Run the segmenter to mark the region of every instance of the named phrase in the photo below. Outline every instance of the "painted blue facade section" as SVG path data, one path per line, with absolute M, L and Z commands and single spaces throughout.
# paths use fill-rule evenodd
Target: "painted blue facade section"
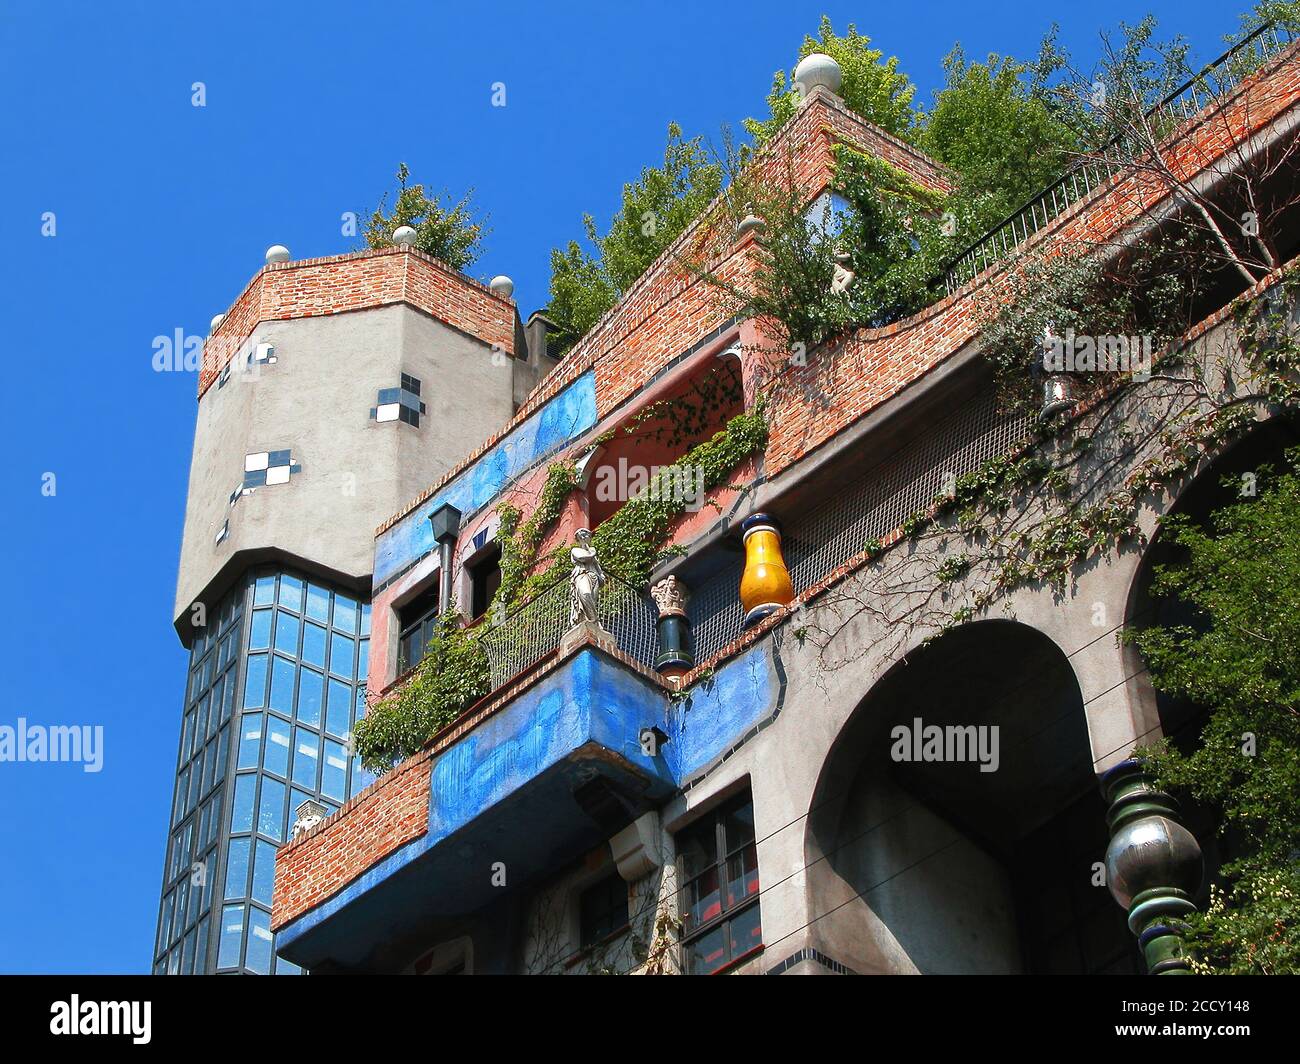
M 397 873 L 423 858 L 440 868 L 436 890 L 455 890 L 469 872 L 459 867 L 457 854 L 473 843 L 479 818 L 495 853 L 515 852 L 548 831 L 560 831 L 579 813 L 569 793 L 573 780 L 595 774 L 633 776 L 643 781 L 646 801 L 657 804 L 714 762 L 777 709 L 780 684 L 766 640 L 725 665 L 711 680 L 694 688 L 686 701 L 672 704 L 660 688 L 601 653 L 587 648 L 438 756 L 431 769 L 429 831 L 382 860 L 340 891 L 277 932 L 282 948 L 289 947 L 336 914 L 390 882 Z M 639 744 L 640 730 L 657 726 L 669 736 L 656 759 L 646 757 Z M 462 841 L 444 854 L 438 845 L 453 836 Z M 347 932 L 367 933 L 349 923 Z
M 478 510 L 502 493 L 516 478 L 596 424 L 595 375 L 589 370 L 570 384 L 430 498 L 377 538 L 374 579 L 377 588 L 435 549 L 428 515 L 447 502 L 466 516 Z
M 506 709 L 489 719 L 440 756 L 431 770 L 429 836 L 431 845 L 472 821 L 553 766 L 593 742 L 670 790 L 674 783 L 668 762 L 662 754 L 652 761 L 642 753 L 638 739 L 641 728 L 663 725 L 667 700 L 663 692 L 611 660 L 586 649 Z
M 674 706 L 667 732 L 670 740 L 665 747 L 675 781 L 680 785 L 688 781 L 732 746 L 751 729 L 763 721 L 776 709 L 779 684 L 768 650 L 769 641 L 763 640 L 739 657 L 728 662 L 709 680 L 692 687 L 688 698 Z

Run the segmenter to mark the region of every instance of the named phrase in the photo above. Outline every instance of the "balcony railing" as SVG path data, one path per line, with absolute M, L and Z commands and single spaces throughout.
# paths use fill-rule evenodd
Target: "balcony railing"
M 1121 136 L 1110 140 L 1096 155 L 1078 162 L 1064 175 L 958 255 L 942 276 L 948 295 L 1033 236 L 1073 205 L 1124 171 L 1127 146 Z M 1265 25 L 1231 48 L 1146 112 L 1156 128 L 1172 130 L 1176 124 L 1189 120 L 1217 96 L 1228 93 L 1269 58 L 1288 48 L 1295 38 L 1288 29 L 1275 25 Z
M 538 594 L 489 629 L 480 639 L 488 657 L 491 690 L 496 690 L 531 668 L 557 649 L 564 635 L 571 627 L 571 597 L 569 580 L 561 579 Z M 609 576 L 598 595 L 599 621 L 623 652 L 648 667 L 653 667 L 657 651 L 657 609 L 647 594 L 617 577 Z

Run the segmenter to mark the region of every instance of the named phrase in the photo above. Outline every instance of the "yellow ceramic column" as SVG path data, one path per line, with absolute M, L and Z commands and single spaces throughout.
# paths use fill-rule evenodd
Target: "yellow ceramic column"
M 782 553 L 780 532 L 775 521 L 766 513 L 755 513 L 741 524 L 745 551 L 745 565 L 740 584 L 740 596 L 745 610 L 744 627 L 748 627 L 793 601 L 794 593 Z

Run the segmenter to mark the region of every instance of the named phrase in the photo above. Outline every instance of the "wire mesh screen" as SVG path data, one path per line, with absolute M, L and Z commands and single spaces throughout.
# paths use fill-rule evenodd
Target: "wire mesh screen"
M 861 478 L 808 513 L 788 522 L 783 537 L 783 550 L 795 592 L 799 594 L 905 522 L 907 518 L 928 508 L 935 498 L 952 488 L 952 481 L 1009 452 L 1026 439 L 1031 422 L 1027 415 L 1007 415 L 999 409 L 994 391 L 988 389 L 863 474 Z M 740 557 L 694 591 L 689 606 L 696 660 L 703 662 L 740 635 L 744 612 L 739 599 L 739 585 L 744 559 Z
M 563 636 L 572 626 L 570 585 L 565 578 L 552 585 L 482 635 L 482 643 L 488 658 L 491 689 L 495 690 L 530 668 L 558 647 Z M 598 594 L 598 612 L 601 625 L 610 633 L 620 650 L 651 668 L 657 652 L 656 607 L 647 595 L 616 577 L 609 577 Z

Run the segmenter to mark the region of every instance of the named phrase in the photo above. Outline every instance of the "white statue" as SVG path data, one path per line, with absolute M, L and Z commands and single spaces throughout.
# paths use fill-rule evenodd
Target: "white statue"
M 834 275 L 831 286 L 831 293 L 838 295 L 845 294 L 855 277 L 855 273 L 848 268 L 847 264 L 850 260 L 850 256 L 844 252 L 840 252 L 835 255 Z
M 576 534 L 577 543 L 571 550 L 572 571 L 570 576 L 571 596 L 570 626 L 577 625 L 581 620 L 599 626 L 597 598 L 599 589 L 606 580 L 606 575 L 591 544 L 592 534 L 590 530 L 581 527 Z

